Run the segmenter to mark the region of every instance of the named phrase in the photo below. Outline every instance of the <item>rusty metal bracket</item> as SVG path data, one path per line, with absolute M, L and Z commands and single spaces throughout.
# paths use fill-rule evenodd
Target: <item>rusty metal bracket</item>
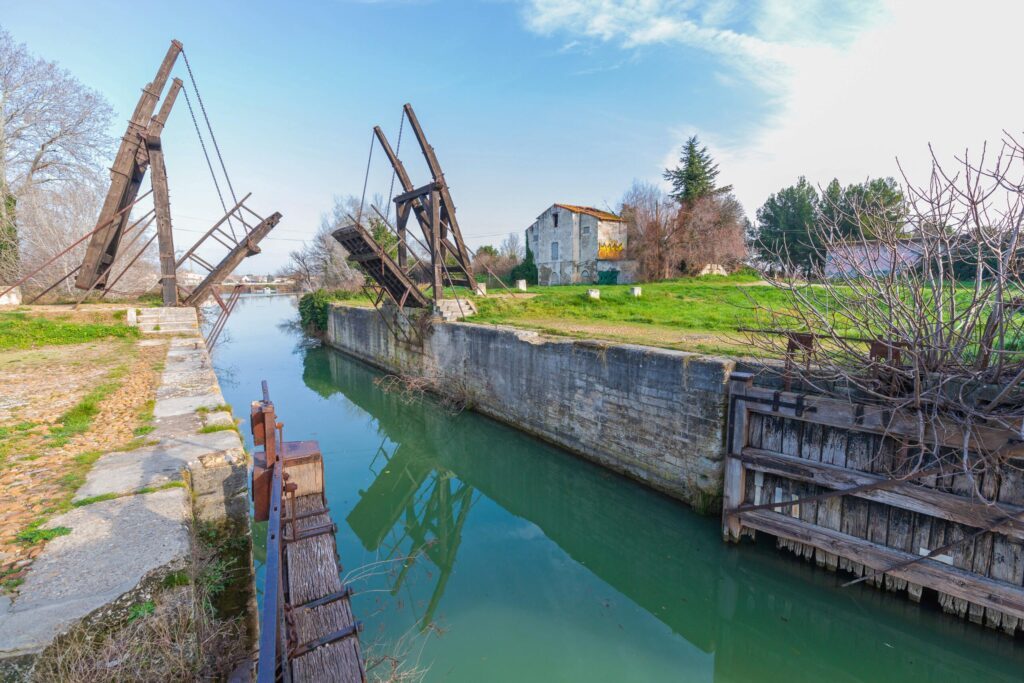
M 349 627 L 339 630 L 303 644 L 296 647 L 289 652 L 289 658 L 296 658 L 321 647 L 356 635 L 362 631 L 362 622 L 358 621 Z

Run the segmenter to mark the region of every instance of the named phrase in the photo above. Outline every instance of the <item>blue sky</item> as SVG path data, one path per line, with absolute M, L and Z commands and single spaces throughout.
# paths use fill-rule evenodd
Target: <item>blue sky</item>
M 315 229 L 335 194 L 361 194 L 373 124 L 381 124 L 395 144 L 402 103 L 411 101 L 443 165 L 470 245 L 498 242 L 509 231 L 521 231 L 552 202 L 570 202 L 612 208 L 634 179 L 657 181 L 687 135 L 697 133 L 708 143 L 749 215 L 774 191 L 805 175 L 815 183 L 897 174 L 896 156 L 918 175 L 927 171 L 928 142 L 949 154 L 1014 129 L 1022 114 L 1020 96 L 1003 87 L 1016 56 L 1017 9 L 982 0 L 970 4 L 917 0 L 864 2 L 692 0 L 540 0 L 478 2 L 406 1 L 289 3 L 251 2 L 5 2 L 0 24 L 37 54 L 59 62 L 110 100 L 117 113 L 116 136 L 173 37 L 185 45 L 237 192 L 253 192 L 252 205 L 262 212 L 281 211 L 285 218 L 247 270 L 272 271 Z M 178 245 L 215 220 L 220 210 L 183 100 L 179 99 L 164 137 Z M 372 160 L 368 194 L 389 192 L 390 170 L 378 148 Z M 402 156 L 417 183 L 429 179 L 411 137 L 403 138 Z M 181 59 L 175 73 L 188 81 Z

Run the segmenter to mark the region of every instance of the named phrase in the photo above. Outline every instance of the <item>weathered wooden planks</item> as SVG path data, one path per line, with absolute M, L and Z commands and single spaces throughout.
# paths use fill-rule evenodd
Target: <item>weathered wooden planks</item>
M 335 541 L 333 533 L 323 533 L 316 536 L 286 543 L 285 554 L 288 585 L 288 602 L 293 607 L 294 632 L 299 645 L 354 626 L 355 622 L 347 596 L 317 606 L 303 607 L 307 603 L 341 593 L 344 587 L 340 578 Z M 336 681 L 344 683 L 359 683 L 364 680 L 359 641 L 354 635 L 319 647 L 291 659 L 292 681 Z M 286 502 L 286 509 L 289 519 L 297 514 L 301 517 L 298 521 L 286 524 L 286 540 L 303 531 L 331 524 L 328 513 L 300 516 L 324 509 L 320 493 L 295 497 L 294 511 L 290 502 Z
M 1020 610 L 1024 603 L 1024 522 L 1005 518 L 1024 514 L 1024 475 L 1012 469 L 999 481 L 983 477 L 972 483 L 966 476 L 916 476 L 913 480 L 899 481 L 907 470 L 906 428 L 886 434 L 883 425 L 901 425 L 900 417 L 836 401 L 754 387 L 749 377 L 737 372 L 730 384 L 729 454 L 726 460 L 724 530 L 726 537 L 734 540 L 759 530 L 776 536 L 778 545 L 830 569 L 847 571 L 857 576 L 870 575 L 869 583 L 895 591 L 906 590 L 911 599 L 920 600 L 926 588 L 934 590 L 944 611 L 1012 633 L 1024 623 Z M 851 492 L 764 510 L 746 511 L 740 506 L 799 500 L 804 497 L 855 489 Z M 952 543 L 956 544 L 933 558 L 885 571 Z M 975 487 L 998 504 L 989 506 L 976 504 Z M 934 434 L 945 443 L 949 433 Z M 987 433 L 985 439 L 996 440 L 996 433 Z M 741 496 L 741 504 L 730 503 Z

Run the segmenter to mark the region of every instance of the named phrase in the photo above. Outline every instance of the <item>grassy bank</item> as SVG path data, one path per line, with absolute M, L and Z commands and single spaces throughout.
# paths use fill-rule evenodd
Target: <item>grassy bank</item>
M 472 322 L 506 324 L 569 336 L 592 337 L 705 352 L 735 353 L 744 347 L 736 328 L 757 326 L 754 302 L 775 307 L 785 307 L 785 294 L 769 286 L 759 284 L 755 275 L 736 275 L 689 278 L 642 284 L 642 297 L 636 298 L 630 294 L 631 285 L 575 285 L 530 288 L 530 298 L 494 296 L 474 298 L 480 314 Z M 586 290 L 597 288 L 601 299 L 590 299 Z
M 139 330 L 124 323 L 125 310 L 119 310 L 91 312 L 76 319 L 70 314 L 42 315 L 29 311 L 18 310 L 0 313 L 0 351 L 33 348 L 42 346 L 76 344 L 111 338 L 138 338 Z

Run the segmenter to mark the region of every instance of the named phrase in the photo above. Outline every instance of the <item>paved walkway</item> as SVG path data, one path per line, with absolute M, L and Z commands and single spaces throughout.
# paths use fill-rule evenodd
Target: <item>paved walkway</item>
M 223 399 L 204 344 L 198 337 L 173 337 L 156 399 L 154 430 L 148 437 L 158 443 L 132 451 L 107 453 L 96 462 L 73 500 L 87 503 L 47 522 L 47 528 L 66 527 L 71 533 L 49 541 L 28 574 L 16 600 L 0 602 L 0 660 L 36 654 L 80 619 L 114 602 L 133 602 L 131 594 L 150 580 L 185 565 L 190 555 L 189 523 L 193 513 L 189 492 L 181 485 L 187 464 L 213 457 L 238 456 L 243 446 L 235 430 L 209 431 L 210 425 L 233 425 L 230 413 L 222 411 Z M 98 503 L 86 501 L 100 496 Z

